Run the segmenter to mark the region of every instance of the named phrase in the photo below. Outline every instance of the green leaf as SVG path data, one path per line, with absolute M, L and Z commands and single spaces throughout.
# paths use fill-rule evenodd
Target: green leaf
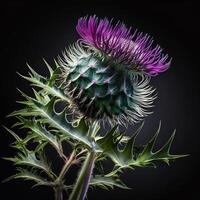
M 47 62 L 43 57 L 43 60 L 45 63 L 49 71 L 50 76 L 51 78 L 54 74 L 54 71 L 51 66 L 47 63 Z
M 33 117 L 40 117 L 41 124 L 42 123 L 46 123 L 50 125 L 52 127 L 56 129 L 65 136 L 69 137 L 69 138 L 77 140 L 79 142 L 81 142 L 87 146 L 87 147 L 92 148 L 98 150 L 98 146 L 95 146 L 95 144 L 92 140 L 88 135 L 89 127 L 86 122 L 84 118 L 80 119 L 78 123 L 76 124 L 72 123 L 70 117 L 72 116 L 67 115 L 67 113 L 64 109 L 61 113 L 56 113 L 54 107 L 57 100 L 56 98 L 53 98 L 45 105 L 39 101 L 35 99 L 30 97 L 22 92 L 21 92 L 24 97 L 26 98 L 28 107 L 24 109 L 18 110 L 20 111 L 15 111 L 8 116 L 12 116 Z
M 159 127 L 157 131 L 149 142 L 145 145 L 138 148 L 135 144 L 135 140 L 137 136 L 141 130 L 143 126 L 143 122 L 141 125 L 132 137 L 128 139 L 123 149 L 119 149 L 119 144 L 123 139 L 123 134 L 118 132 L 115 127 L 108 132 L 104 137 L 97 140 L 97 142 L 100 147 L 103 151 L 104 154 L 111 158 L 111 160 L 115 163 L 115 167 L 117 167 L 116 172 L 124 168 L 140 167 L 153 166 L 155 165 L 154 161 L 163 161 L 167 163 L 171 160 L 187 156 L 188 155 L 176 155 L 170 154 L 171 145 L 175 135 L 175 131 L 169 139 L 158 151 L 154 152 L 153 151 L 155 144 L 157 138 L 160 131 L 161 124 L 160 122 Z
M 22 140 L 19 136 L 10 129 L 4 126 L 3 127 L 17 140 L 15 141 L 21 142 Z
M 46 179 L 42 177 L 37 174 L 37 171 L 31 170 L 33 171 L 29 171 L 26 169 L 18 168 L 18 172 L 14 175 L 9 177 L 2 182 L 6 182 L 14 179 L 22 179 L 36 182 L 37 183 L 33 186 L 51 186 L 54 184 L 50 181 L 49 181 Z
M 35 153 L 36 152 L 30 151 L 25 155 L 22 153 L 18 153 L 16 157 L 12 158 L 6 158 L 6 159 L 11 161 L 14 162 L 15 165 L 18 165 L 32 167 L 32 168 L 41 170 L 45 172 L 50 178 L 54 179 L 56 176 L 52 171 L 48 163 L 47 162 L 46 158 L 43 156 L 45 155 L 37 154 L 37 157 Z
M 143 166 L 154 166 L 154 161 L 163 161 L 168 164 L 170 160 L 173 160 L 187 156 L 188 155 L 176 155 L 170 154 L 170 152 L 171 146 L 175 136 L 175 130 L 173 133 L 165 144 L 158 150 L 154 152 L 155 143 L 157 139 L 158 135 L 160 131 L 161 126 L 161 122 L 160 121 L 159 126 L 157 131 L 152 138 L 144 147 L 142 151 L 137 157 L 134 164 L 135 164 L 142 167 Z
M 97 141 L 98 144 L 102 150 L 104 154 L 108 155 L 114 162 L 116 164 L 120 166 L 121 164 L 122 166 L 121 160 L 119 156 L 119 152 L 120 152 L 118 149 L 118 142 L 116 142 L 120 135 L 121 136 L 123 135 L 121 134 L 119 135 L 116 130 L 117 130 L 118 126 L 117 125 L 114 127 L 109 131 L 107 133 L 105 136 Z
M 118 187 L 124 189 L 131 189 L 125 185 L 117 176 L 108 177 L 99 175 L 96 175 L 92 177 L 90 181 L 90 186 L 100 187 L 105 189 L 109 189 L 109 188 L 113 189 L 114 187 Z
M 18 73 L 20 76 L 30 82 L 31 82 L 31 85 L 37 87 L 41 88 L 42 90 L 46 92 L 46 93 L 59 98 L 64 101 L 68 101 L 66 102 L 71 103 L 70 99 L 57 87 L 55 87 L 55 84 L 54 84 L 57 77 L 57 72 L 56 70 L 53 72 L 51 67 L 50 67 L 46 61 L 45 62 L 49 70 L 50 74 L 50 78 L 48 79 L 40 75 L 36 72 L 27 64 L 28 67 L 30 71 L 29 76 L 25 76 Z
M 34 120 L 28 120 L 22 117 L 18 117 L 18 118 L 22 123 L 24 128 L 29 128 L 30 130 L 34 132 L 33 137 L 35 136 L 40 142 L 43 141 L 44 141 L 50 144 L 56 149 L 58 153 L 62 153 L 62 147 L 59 141 L 58 142 L 58 138 L 49 131 L 37 121 L 33 119 Z
M 3 126 L 15 139 L 16 140 L 12 146 L 24 152 L 25 153 L 27 153 L 28 150 L 27 150 L 23 141 L 24 140 L 20 138 L 15 132 L 8 128 L 4 126 Z

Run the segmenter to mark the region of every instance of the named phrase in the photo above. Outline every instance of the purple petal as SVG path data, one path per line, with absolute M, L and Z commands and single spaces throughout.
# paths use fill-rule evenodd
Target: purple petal
M 131 28 L 127 29 L 125 25 L 118 21 L 118 23 L 114 25 L 106 19 L 100 19 L 95 16 L 80 18 L 76 27 L 77 31 L 82 38 L 85 43 L 94 49 L 97 49 L 102 52 L 106 54 L 112 58 L 117 60 L 119 64 L 127 65 L 131 69 L 139 71 L 147 74 L 152 76 L 164 71 L 168 69 L 170 65 L 171 60 L 168 59 L 168 55 L 164 55 L 162 49 L 159 45 L 153 46 L 153 39 L 147 34 L 145 34 L 136 30 L 132 35 Z

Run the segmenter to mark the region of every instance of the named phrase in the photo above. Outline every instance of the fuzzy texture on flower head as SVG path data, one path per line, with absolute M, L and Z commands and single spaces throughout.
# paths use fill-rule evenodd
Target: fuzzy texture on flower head
M 98 53 L 103 54 L 112 60 L 114 60 L 119 64 L 121 64 L 134 71 L 140 72 L 152 76 L 164 71 L 168 69 L 170 65 L 171 59 L 168 59 L 168 55 L 163 53 L 162 48 L 158 45 L 153 45 L 153 39 L 147 34 L 142 33 L 135 30 L 133 34 L 131 32 L 131 28 L 128 29 L 124 24 L 118 21 L 118 23 L 114 25 L 106 19 L 100 19 L 94 15 L 89 17 L 84 17 L 79 19 L 76 29 L 79 34 L 82 38 L 84 42 L 91 48 Z
M 108 122 L 111 124 L 120 124 L 125 126 L 129 123 L 134 123 L 142 119 L 152 112 L 147 110 L 152 107 L 153 102 L 155 98 L 154 89 L 149 85 L 150 77 L 143 75 L 136 75 L 125 68 L 120 67 L 115 65 L 115 63 L 110 63 L 108 60 L 98 56 L 88 49 L 84 50 L 84 46 L 79 41 L 63 54 L 63 58 L 59 58 L 59 63 L 62 68 L 61 81 L 62 82 L 61 87 L 66 95 L 70 98 L 72 103 L 69 106 L 75 114 L 86 118 L 90 121 Z

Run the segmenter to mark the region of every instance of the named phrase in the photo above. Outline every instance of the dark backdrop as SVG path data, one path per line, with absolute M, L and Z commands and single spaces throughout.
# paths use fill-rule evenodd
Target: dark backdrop
M 54 60 L 68 44 L 75 42 L 78 36 L 75 30 L 75 26 L 78 18 L 85 15 L 95 14 L 98 16 L 123 20 L 129 26 L 137 27 L 140 30 L 151 34 L 155 39 L 173 59 L 171 67 L 168 71 L 152 79 L 151 84 L 157 88 L 158 96 L 153 109 L 154 114 L 146 118 L 144 129 L 138 139 L 138 143 L 144 143 L 153 133 L 157 127 L 159 120 L 162 120 L 162 125 L 161 134 L 158 142 L 158 146 L 162 144 L 170 135 L 175 127 L 177 132 L 172 149 L 173 153 L 189 153 L 190 156 L 172 163 L 170 167 L 163 164 L 159 164 L 157 169 L 138 169 L 134 171 L 127 171 L 123 177 L 124 182 L 134 188 L 130 191 L 117 189 L 110 191 L 98 190 L 89 192 L 89 199 L 120 200 L 155 200 L 194 199 L 195 195 L 198 195 L 199 185 L 199 141 L 200 139 L 198 127 L 199 109 L 200 95 L 199 72 L 199 7 L 191 1 L 155 1 L 150 3 L 131 1 L 112 2 L 94 1 L 81 3 L 77 1 L 66 1 L 66 4 L 38 4 L 8 3 L 1 8 L 2 19 L 1 28 L 1 41 L 2 54 L 0 71 L 1 107 L 0 118 L 3 125 L 10 126 L 12 122 L 4 117 L 18 107 L 14 101 L 20 98 L 15 88 L 20 87 L 23 91 L 30 92 L 27 81 L 22 80 L 16 75 L 16 71 L 22 73 L 27 73 L 26 62 L 41 73 L 45 74 L 46 70 L 42 61 L 42 56 L 52 65 Z M 51 190 L 43 188 L 30 189 L 31 184 L 27 182 L 14 181 L 0 185 L 0 199 L 53 199 Z M 9 143 L 13 141 L 11 137 L 6 134 L 4 130 L 1 130 L 0 141 L 0 157 L 12 155 L 13 151 L 8 147 Z M 13 173 L 13 168 L 9 162 L 1 160 L 0 173 L 2 180 Z M 131 134 L 132 127 L 129 127 L 128 134 Z

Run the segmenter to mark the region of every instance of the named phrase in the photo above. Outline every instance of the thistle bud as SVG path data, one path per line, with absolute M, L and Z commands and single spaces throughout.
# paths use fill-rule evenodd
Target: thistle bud
M 64 53 L 64 57 L 60 60 L 60 64 L 63 68 L 62 72 L 62 81 L 65 94 L 69 96 L 75 106 L 77 111 L 87 118 L 93 120 L 103 120 L 107 119 L 111 124 L 116 123 L 124 124 L 136 122 L 151 113 L 146 109 L 152 106 L 153 100 L 155 99 L 154 90 L 149 84 L 150 76 L 155 75 L 166 70 L 169 66 L 170 62 L 167 55 L 164 56 L 161 49 L 158 45 L 153 48 L 152 45 L 153 40 L 148 36 L 136 31 L 131 35 L 131 29 L 127 29 L 125 25 L 119 22 L 114 26 L 106 19 L 100 20 L 94 16 L 87 18 L 80 18 L 77 25 L 77 30 L 82 39 L 72 46 L 68 51 Z

